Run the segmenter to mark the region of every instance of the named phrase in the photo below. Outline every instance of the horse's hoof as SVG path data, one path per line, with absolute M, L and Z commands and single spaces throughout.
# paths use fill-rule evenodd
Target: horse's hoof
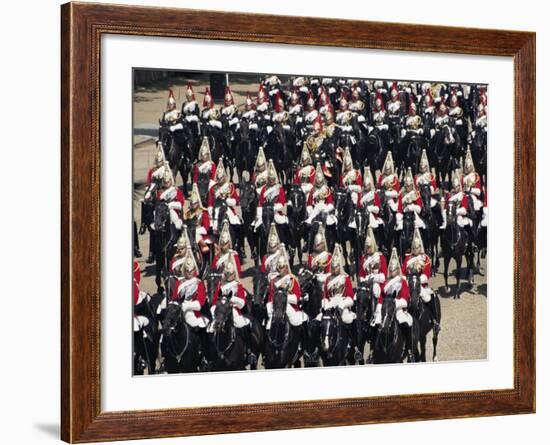
M 448 294 L 450 294 L 451 290 L 450 287 L 445 287 L 445 292 Z
M 433 357 L 433 362 L 439 362 L 439 358 L 436 356 Z

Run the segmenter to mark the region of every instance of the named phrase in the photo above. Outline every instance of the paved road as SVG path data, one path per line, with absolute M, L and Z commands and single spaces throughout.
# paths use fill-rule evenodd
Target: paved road
M 467 290 L 464 284 L 460 300 L 454 300 L 444 293 L 442 271 L 430 280 L 432 288 L 438 291 L 441 297 L 442 315 L 442 329 L 439 335 L 438 354 L 439 361 L 485 359 L 487 355 L 487 305 L 486 298 L 487 292 L 485 276 L 475 275 L 473 288 Z M 134 213 L 139 226 L 140 220 L 140 200 L 143 196 L 144 180 L 148 168 L 153 162 L 155 150 L 154 143 L 146 138 L 151 133 L 150 128 L 154 126 L 162 112 L 168 93 L 168 85 L 163 85 L 156 89 L 140 90 L 134 95 L 134 124 L 135 132 L 134 143 Z M 144 257 L 137 259 L 142 271 L 141 289 L 152 294 L 157 290 L 154 281 L 154 267 L 147 265 L 144 260 L 148 253 L 148 235 L 141 235 L 138 240 Z M 246 91 L 256 92 L 256 85 L 237 85 L 232 87 L 237 103 L 243 102 Z M 249 258 L 243 265 L 244 285 L 248 290 L 252 289 L 252 262 Z M 169 85 L 174 88 L 179 107 L 185 96 L 184 82 L 178 85 Z M 195 83 L 195 90 L 198 102 L 202 104 L 202 93 L 205 84 Z M 428 359 L 432 354 L 431 333 L 428 339 Z M 486 260 L 482 260 L 482 270 L 486 270 Z M 451 262 L 450 272 L 454 271 L 454 262 Z M 181 177 L 176 182 L 181 186 Z M 450 283 L 455 283 L 454 278 L 450 278 Z

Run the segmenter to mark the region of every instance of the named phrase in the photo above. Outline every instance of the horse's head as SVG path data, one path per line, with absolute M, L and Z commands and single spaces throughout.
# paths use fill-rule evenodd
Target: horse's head
M 429 183 L 424 183 L 420 184 L 420 195 L 425 209 L 426 208 L 431 208 L 431 188 Z
M 182 312 L 180 304 L 176 302 L 170 302 L 167 306 L 162 324 L 162 330 L 163 336 L 167 338 L 171 336 L 177 329 L 182 320 Z
M 240 121 L 239 126 L 239 134 L 241 142 L 247 142 L 249 139 L 249 122 L 245 119 L 244 119 Z
M 320 331 L 321 339 L 321 348 L 324 352 L 328 352 L 333 350 L 337 341 L 337 334 L 339 319 L 336 309 L 329 309 L 331 310 L 324 311 L 322 316 L 321 323 Z
M 300 186 L 296 184 L 292 184 L 289 191 L 289 200 L 292 204 L 294 210 L 297 214 L 301 214 L 305 210 L 306 204 L 306 198 L 304 193 Z
M 362 284 L 358 286 L 356 293 L 356 311 L 357 319 L 361 321 L 367 321 L 369 310 L 369 304 L 373 298 L 371 298 L 372 294 L 372 281 L 367 284 Z
M 232 308 L 230 300 L 230 296 L 225 296 L 225 295 L 218 298 L 215 306 L 214 317 L 214 331 L 218 332 L 221 331 L 223 332 L 233 325 L 233 321 Z
M 154 219 L 154 223 L 155 231 L 159 232 L 163 232 L 166 230 L 167 224 L 169 220 L 169 209 L 167 203 L 163 201 L 159 200 L 155 202 Z
M 208 274 L 207 279 L 207 281 L 208 301 L 211 302 L 213 301 L 214 293 L 218 283 L 220 282 L 222 274 L 214 271 L 210 271 Z
M 312 271 L 308 268 L 303 267 L 305 268 L 301 268 L 297 276 L 299 285 L 302 293 L 309 293 L 312 287 L 313 280 L 315 280 L 315 276 Z
M 390 330 L 393 324 L 394 319 L 396 310 L 395 307 L 395 301 L 393 297 L 387 297 L 383 299 L 381 313 L 382 317 L 382 321 L 380 327 L 381 331 L 387 334 Z
M 287 291 L 280 289 L 275 291 L 273 298 L 273 322 L 281 321 L 285 319 L 286 315 L 287 301 Z
M 413 308 L 418 307 L 421 302 L 420 292 L 421 288 L 420 278 L 419 278 L 418 274 L 411 274 L 408 278 L 408 282 L 410 294 L 410 301 L 409 305 Z
M 267 292 L 269 283 L 268 281 L 267 274 L 259 272 L 254 276 L 253 285 L 253 303 L 255 304 L 262 305 L 265 299 Z
M 249 181 L 242 184 L 241 188 L 240 201 L 241 208 L 245 211 L 250 208 L 255 206 L 257 199 L 257 195 L 256 191 L 255 186 L 251 181 Z

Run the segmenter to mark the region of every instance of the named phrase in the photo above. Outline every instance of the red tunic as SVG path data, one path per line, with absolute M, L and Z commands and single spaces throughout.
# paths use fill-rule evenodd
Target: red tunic
M 217 168 L 215 163 L 211 161 L 205 161 L 211 163 L 210 170 L 210 180 L 214 181 L 215 180 L 216 168 Z M 193 183 L 197 183 L 198 182 L 199 172 L 199 166 L 197 162 L 194 167 L 193 179 Z
M 275 204 L 279 203 L 284 205 L 286 202 L 286 197 L 284 189 L 282 186 L 278 185 L 279 189 L 278 194 L 275 198 L 275 199 L 269 201 L 270 202 L 274 204 Z M 261 189 L 258 203 L 257 207 L 259 208 L 264 206 L 263 205 L 269 200 L 267 200 L 265 196 L 266 190 L 270 188 L 270 186 L 264 185 Z
M 377 252 L 374 254 L 379 256 L 378 260 L 379 268 L 379 272 L 377 273 L 381 273 L 385 275 L 383 276 L 387 276 L 387 262 L 385 257 L 381 252 Z M 371 273 L 364 268 L 365 256 L 361 254 L 360 260 L 360 264 L 359 277 L 361 278 L 365 278 Z
M 437 189 L 437 185 L 434 177 L 431 173 L 430 175 L 431 179 L 429 182 L 432 189 L 432 191 L 435 191 Z M 417 174 L 414 180 L 415 187 L 419 188 L 418 187 L 418 182 L 419 178 L 423 176 L 422 174 Z
M 397 175 L 394 175 L 394 180 L 391 185 L 392 185 L 392 189 L 398 192 L 400 192 L 401 188 L 400 184 L 398 180 Z M 382 174 L 378 179 L 377 186 L 378 190 L 382 188 L 382 183 L 384 179 L 386 176 Z
M 481 190 L 481 183 L 480 176 L 476 173 L 475 172 L 476 179 L 475 183 L 473 186 L 473 188 L 477 188 L 477 189 Z M 462 175 L 461 178 L 461 185 L 464 190 L 464 186 L 465 178 L 467 175 Z
M 304 182 L 312 184 L 314 183 L 315 175 L 315 169 L 311 167 L 311 171 L 307 179 L 307 181 L 303 181 L 303 178 L 301 174 L 300 175 L 301 170 L 306 167 L 301 167 L 296 171 L 294 176 L 293 183 L 299 185 L 303 183 Z
M 288 293 L 296 295 L 297 299 L 297 304 L 291 304 L 294 310 L 299 311 L 300 309 L 298 304 L 301 298 L 301 290 L 298 281 L 294 275 L 290 275 L 291 277 L 291 283 L 288 289 Z M 275 283 L 282 278 L 278 276 L 271 280 L 269 285 L 268 296 L 268 302 L 273 302 L 274 295 L 276 290 Z
M 399 213 L 403 213 L 405 207 L 403 203 L 403 198 L 406 193 L 409 193 L 403 191 L 403 194 L 398 195 L 398 207 L 397 212 Z M 420 195 L 417 191 L 415 201 L 414 201 L 408 204 L 413 204 L 418 205 L 422 210 L 423 206 L 423 203 Z
M 204 229 L 205 233 L 200 235 L 202 240 L 205 241 L 208 239 L 208 232 L 211 226 L 210 223 L 210 218 L 208 214 L 208 211 L 204 210 L 201 211 L 200 222 L 196 228 L 198 230 L 200 226 Z
M 166 202 L 178 202 L 182 205 L 180 210 L 175 210 L 179 217 L 181 218 L 185 202 L 185 198 L 183 193 L 181 189 L 177 188 L 176 189 L 176 195 L 174 199 Z M 156 196 L 159 201 L 161 198 L 162 192 L 158 191 Z
M 330 271 L 330 264 L 332 256 L 330 253 L 328 253 L 327 258 L 328 258 L 327 263 L 323 270 L 324 273 L 329 273 Z M 310 254 L 308 255 L 307 264 L 310 269 L 313 268 L 313 260 L 314 258 L 312 254 Z
M 425 275 L 428 280 L 431 276 L 431 263 L 429 258 L 425 253 L 424 256 L 424 264 L 425 262 L 423 269 L 421 273 Z M 402 268 L 408 275 L 409 273 L 408 263 L 412 255 L 413 254 L 407 254 L 405 257 Z M 425 283 L 424 282 L 423 287 L 427 287 L 429 283 Z
M 379 213 L 381 206 L 380 198 L 378 193 L 376 192 L 374 192 L 372 201 L 366 203 L 367 206 L 371 205 L 377 207 L 378 209 L 378 213 Z M 358 208 L 362 208 L 362 205 L 360 197 L 358 200 Z
M 267 263 L 266 265 L 267 260 L 272 254 L 264 254 L 261 260 L 259 271 L 263 273 L 268 273 L 267 268 Z
M 202 308 L 206 300 L 206 292 L 204 282 L 196 277 L 197 288 L 191 299 L 186 301 L 198 301 L 200 305 L 200 308 Z M 180 285 L 189 280 L 185 278 L 178 278 L 177 284 L 173 287 L 171 295 L 171 300 L 176 301 L 180 300 L 179 293 Z M 200 317 L 202 312 L 198 311 L 194 311 L 195 316 Z
M 344 289 L 342 297 L 347 298 L 353 298 L 353 288 L 351 278 L 346 274 L 345 280 Z M 328 286 L 332 279 L 335 278 L 332 274 L 326 280 L 324 285 L 323 298 L 329 300 L 333 297 L 332 290 L 329 290 Z
M 213 207 L 215 203 L 216 196 L 220 187 L 218 183 L 210 188 L 208 196 L 208 207 Z M 236 188 L 231 182 L 229 185 L 229 191 L 226 198 L 231 198 L 235 199 L 237 206 L 240 202 L 240 198 L 237 193 Z
M 396 298 L 397 299 L 401 298 L 406 300 L 408 304 L 410 298 L 410 294 L 408 285 L 407 281 L 403 278 L 401 278 L 401 289 L 398 294 Z M 386 288 L 388 284 L 391 280 L 387 280 L 383 287 L 382 291 L 378 300 L 378 303 L 382 303 L 384 297 L 388 296 L 388 297 L 392 295 L 386 295 Z
M 307 206 L 314 206 L 314 201 L 313 196 L 316 189 L 314 189 L 316 188 L 312 189 L 308 195 L 307 204 Z M 327 196 L 324 200 L 325 204 L 334 204 L 334 199 L 332 193 L 332 192 L 329 187 L 329 192 Z
M 238 282 L 236 295 L 232 295 L 233 297 L 237 297 L 243 301 L 243 308 L 245 304 L 246 306 L 246 293 L 241 283 L 239 283 Z M 218 299 L 221 294 L 221 289 L 222 285 L 221 283 L 217 283 L 214 293 L 213 302 L 212 300 L 211 306 L 215 306 Z M 235 307 L 239 314 L 241 314 L 241 310 L 237 307 Z
M 464 209 L 467 210 L 469 206 L 467 195 L 462 192 L 459 193 L 462 193 L 462 200 L 461 198 L 459 207 Z M 449 202 L 453 195 L 452 195 L 448 192 L 447 191 L 445 198 L 444 204 L 444 208 L 447 209 L 448 202 Z
M 241 275 L 241 264 L 239 256 L 237 252 L 233 251 L 233 256 L 237 269 L 237 274 L 239 278 Z M 219 259 L 222 254 L 217 254 L 219 255 L 215 255 L 213 259 L 212 266 L 214 269 L 218 270 L 218 263 Z
M 134 304 L 138 304 L 137 303 L 139 296 L 139 286 L 140 282 L 141 274 L 140 268 L 136 260 L 133 263 L 133 294 Z

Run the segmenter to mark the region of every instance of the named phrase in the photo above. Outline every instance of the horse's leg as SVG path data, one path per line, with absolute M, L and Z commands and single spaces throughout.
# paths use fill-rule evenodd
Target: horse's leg
M 456 272 L 455 270 L 456 278 L 456 287 L 454 299 L 459 299 L 460 297 L 460 281 L 462 270 L 462 255 L 458 255 L 455 259 L 456 265 Z
M 450 260 L 450 255 L 446 254 L 445 253 L 444 260 L 444 273 L 445 291 L 446 293 L 450 293 L 450 289 L 448 283 L 448 272 Z
M 420 336 L 420 360 L 418 361 L 425 362 L 426 362 L 426 344 L 427 338 L 425 334 Z

